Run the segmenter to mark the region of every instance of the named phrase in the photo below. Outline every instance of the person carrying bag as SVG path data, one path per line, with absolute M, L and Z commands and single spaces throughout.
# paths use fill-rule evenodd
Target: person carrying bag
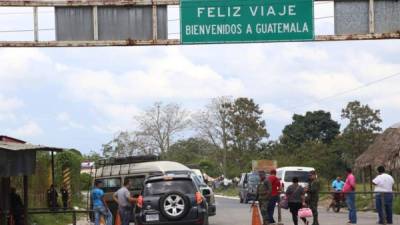
M 299 181 L 297 177 L 294 177 L 292 180 L 293 184 L 288 187 L 286 192 L 286 196 L 288 204 L 288 207 L 292 215 L 292 217 L 294 225 L 298 225 L 299 211 L 301 209 L 305 206 L 304 188 L 298 184 Z M 307 222 L 306 217 L 300 217 L 304 224 L 308 225 L 308 220 Z

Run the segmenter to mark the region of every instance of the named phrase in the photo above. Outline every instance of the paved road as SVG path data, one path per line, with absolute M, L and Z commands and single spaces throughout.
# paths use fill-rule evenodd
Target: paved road
M 251 225 L 251 220 L 250 205 L 243 204 L 239 204 L 239 201 L 234 199 L 229 199 L 218 197 L 217 200 L 217 215 L 210 218 L 210 225 Z M 338 213 L 328 212 L 321 208 L 320 213 L 320 225 L 345 225 L 347 221 L 347 212 L 342 212 Z M 359 212 L 358 215 L 359 220 L 357 224 L 364 225 L 372 225 L 376 224 L 377 216 L 375 213 L 369 213 Z M 292 225 L 290 213 L 286 210 L 282 210 L 283 222 L 286 225 Z M 400 216 L 395 216 L 393 223 L 400 225 Z

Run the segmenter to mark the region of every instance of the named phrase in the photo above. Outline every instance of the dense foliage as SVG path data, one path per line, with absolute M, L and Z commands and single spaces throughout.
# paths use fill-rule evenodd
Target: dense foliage
M 251 160 L 258 159 L 276 159 L 279 166 L 308 166 L 315 167 L 321 176 L 330 179 L 344 172 L 345 167 L 352 166 L 356 158 L 366 150 L 381 130 L 380 126 L 381 120 L 379 111 L 362 104 L 358 101 L 349 102 L 342 110 L 341 118 L 347 121 L 341 131 L 341 125 L 336 121 L 332 119 L 331 113 L 323 110 L 309 111 L 304 114 L 294 114 L 291 123 L 285 126 L 278 140 L 268 140 L 269 135 L 267 129 L 268 121 L 264 121 L 262 109 L 250 98 L 240 98 L 220 97 L 214 99 L 202 109 L 189 115 L 187 111 L 176 104 L 167 104 L 157 103 L 135 119 L 141 124 L 139 130 L 131 132 L 124 131 L 120 133 L 110 142 L 104 146 L 103 151 L 104 156 L 117 156 L 138 155 L 151 153 L 160 154 L 163 159 L 173 160 L 186 164 L 195 164 L 199 166 L 211 176 L 219 176 L 223 174 L 229 177 L 239 176 L 241 172 L 251 170 Z

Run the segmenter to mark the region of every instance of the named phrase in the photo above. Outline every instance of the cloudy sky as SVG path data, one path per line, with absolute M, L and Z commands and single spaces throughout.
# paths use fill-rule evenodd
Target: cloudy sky
M 202 108 L 215 96 L 242 96 L 254 98 L 264 111 L 264 116 L 272 139 L 276 139 L 285 125 L 290 123 L 292 114 L 321 109 L 332 112 L 334 119 L 344 123 L 340 118 L 340 111 L 348 101 L 357 100 L 382 110 L 383 128 L 400 121 L 400 75 L 377 82 L 373 82 L 400 72 L 400 40 L 385 41 L 282 43 L 182 46 L 90 48 L 54 48 L 0 49 L 0 133 L 23 139 L 33 143 L 76 148 L 84 152 L 99 150 L 101 145 L 111 139 L 118 131 L 135 129 L 133 117 L 157 101 L 175 102 L 192 111 Z M 9 8 L 0 10 L 0 40 L 32 40 L 32 32 L 3 32 L 13 30 L 32 29 L 30 10 Z M 315 10 L 316 34 L 329 34 L 333 33 L 332 4 L 318 3 Z M 45 29 L 54 28 L 54 15 L 50 9 L 39 9 L 44 14 L 40 18 L 40 28 Z M 171 21 L 170 37 L 177 32 L 176 9 L 171 7 L 169 17 Z M 54 30 L 40 32 L 41 39 L 52 39 Z

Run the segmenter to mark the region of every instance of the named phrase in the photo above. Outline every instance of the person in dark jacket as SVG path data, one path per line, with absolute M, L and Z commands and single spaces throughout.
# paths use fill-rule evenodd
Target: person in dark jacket
M 48 206 L 51 210 L 56 210 L 54 209 L 58 208 L 58 193 L 54 185 L 51 185 L 49 189 L 47 190 Z
M 259 172 L 260 181 L 257 187 L 256 201 L 260 202 L 259 203 L 260 209 L 262 215 L 263 221 L 263 225 L 265 225 L 269 224 L 268 208 L 271 192 L 271 185 L 269 181 L 266 176 L 266 174 L 263 170 Z
M 68 189 L 66 184 L 65 183 L 61 189 L 60 189 L 63 205 L 64 210 L 66 210 L 68 207 L 69 194 Z
M 16 193 L 16 189 L 13 187 L 11 187 L 10 194 L 10 212 L 14 219 L 15 223 L 15 225 L 23 225 L 23 212 L 24 206 L 21 198 L 19 194 Z
M 292 182 L 293 184 L 288 187 L 286 191 L 286 195 L 288 202 L 288 206 L 290 211 L 292 215 L 292 218 L 294 225 L 298 225 L 298 212 L 305 204 L 305 195 L 303 187 L 298 184 L 299 180 L 297 177 L 293 177 Z M 307 222 L 306 218 L 301 218 L 304 223 L 304 224 L 308 225 L 308 220 Z
M 306 203 L 312 211 L 313 215 L 313 221 L 312 225 L 319 225 L 318 218 L 318 204 L 319 198 L 320 184 L 315 171 L 311 171 L 309 177 L 309 183 L 307 189 L 306 187 L 307 199 Z

